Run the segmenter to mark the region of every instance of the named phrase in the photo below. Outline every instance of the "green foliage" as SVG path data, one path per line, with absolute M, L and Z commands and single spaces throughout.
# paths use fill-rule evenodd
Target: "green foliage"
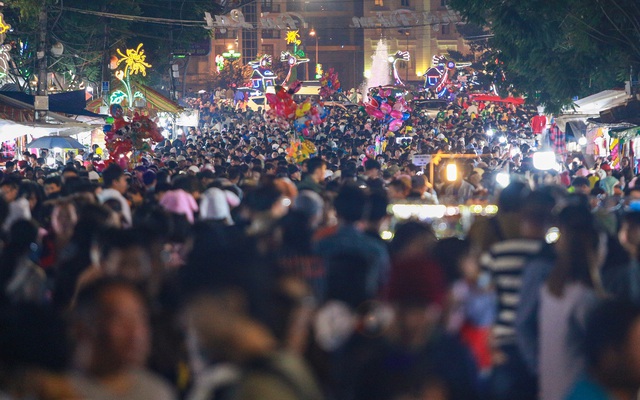
M 621 86 L 623 80 L 627 79 L 630 66 L 637 72 L 640 65 L 640 6 L 636 0 L 450 0 L 450 6 L 459 11 L 466 20 L 489 28 L 493 36 L 488 43 L 495 53 L 507 79 L 499 83 L 503 90 L 513 88 L 540 102 L 548 111 L 557 112 L 575 96 L 580 97 L 617 86 Z
M 247 65 L 244 65 L 240 59 L 232 60 L 225 59 L 223 69 L 219 72 L 214 72 L 212 80 L 212 84 L 214 88 L 224 88 L 245 86 L 249 80 L 253 71 L 251 67 Z

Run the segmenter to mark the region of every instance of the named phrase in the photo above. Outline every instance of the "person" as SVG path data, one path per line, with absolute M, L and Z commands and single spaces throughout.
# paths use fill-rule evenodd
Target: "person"
M 640 355 L 638 351 L 640 347 L 640 307 L 621 300 L 607 300 L 600 303 L 588 316 L 582 348 L 585 356 L 587 371 L 575 384 L 564 400 L 630 400 L 635 399 L 640 388 Z
M 640 305 L 640 266 L 638 262 L 640 259 L 640 212 L 631 210 L 623 215 L 620 222 L 620 227 L 618 231 L 618 239 L 624 251 L 628 256 L 628 260 L 620 264 L 610 266 L 603 268 L 602 275 L 602 280 L 604 287 L 608 293 L 618 298 L 627 300 Z
M 547 399 L 563 399 L 570 388 L 583 371 L 585 363 L 578 346 L 584 334 L 587 313 L 604 293 L 597 278 L 602 260 L 601 239 L 586 200 L 580 196 L 574 199 L 579 204 L 571 204 L 562 209 L 558 215 L 559 239 L 555 245 L 556 259 L 540 259 L 528 264 L 525 268 L 516 323 L 517 339 L 524 358 L 532 372 L 539 375 L 541 397 Z
M 537 391 L 535 376 L 528 370 L 517 345 L 515 331 L 516 312 L 519 304 L 523 269 L 527 261 L 541 254 L 545 248 L 544 237 L 549 226 L 549 218 L 555 202 L 551 195 L 538 191 L 530 193 L 520 211 L 520 230 L 521 238 L 504 240 L 493 245 L 481 258 L 481 267 L 486 277 L 494 284 L 497 295 L 497 317 L 492 330 L 494 351 L 498 360 L 492 371 L 491 384 L 492 395 L 496 399 L 509 399 L 517 397 L 521 399 L 534 399 Z
M 330 268 L 330 261 L 337 256 L 345 254 L 362 256 L 366 261 L 366 277 L 364 290 L 370 298 L 374 298 L 378 292 L 384 285 L 387 279 L 390 268 L 389 254 L 385 246 L 376 239 L 369 237 L 359 229 L 357 224 L 363 219 L 363 205 L 367 203 L 367 196 L 362 189 L 354 185 L 345 185 L 340 190 L 334 201 L 334 205 L 338 219 L 338 229 L 334 234 L 323 239 L 316 243 L 314 253 L 324 259 L 327 275 L 331 275 L 333 271 Z
M 306 190 L 311 190 L 321 195 L 324 190 L 322 185 L 325 179 L 325 174 L 327 169 L 326 162 L 321 158 L 316 157 L 309 159 L 307 165 L 307 172 L 303 179 L 296 185 L 299 192 Z
M 148 399 L 167 400 L 176 398 L 174 391 L 169 385 L 145 369 L 145 364 L 150 348 L 150 332 L 148 320 L 148 311 L 142 296 L 134 285 L 125 281 L 104 278 L 99 280 L 84 288 L 79 294 L 76 305 L 72 312 L 73 329 L 76 342 L 76 353 L 83 357 L 77 357 L 76 372 L 71 380 L 78 393 L 85 398 L 99 399 Z
M 12 224 L 9 234 L 9 240 L 0 258 L 0 288 L 2 292 L 2 297 L 13 303 L 24 302 L 45 303 L 47 292 L 45 272 L 36 264 L 30 258 L 33 246 L 37 242 L 38 230 L 37 224 L 31 220 L 21 219 Z
M 129 228 L 132 224 L 132 218 L 131 209 L 124 195 L 126 193 L 128 186 L 127 177 L 121 167 L 112 163 L 102 172 L 103 178 L 104 188 L 98 195 L 98 200 L 103 204 L 110 200 L 116 201 L 120 206 L 120 211 L 123 218 L 124 226 Z

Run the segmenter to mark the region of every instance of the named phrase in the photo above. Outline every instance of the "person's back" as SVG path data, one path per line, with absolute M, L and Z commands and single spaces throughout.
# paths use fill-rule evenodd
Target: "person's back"
M 595 292 L 591 289 L 579 283 L 572 283 L 565 286 L 563 297 L 557 297 L 551 293 L 546 285 L 541 288 L 540 300 L 539 325 L 540 338 L 539 343 L 540 398 L 551 400 L 564 398 L 571 386 L 584 370 L 584 358 L 580 356 L 581 341 L 587 312 L 596 299 Z
M 315 254 L 323 258 L 326 266 L 332 258 L 339 255 L 346 254 L 362 256 L 367 262 L 367 276 L 366 281 L 367 291 L 372 294 L 377 293 L 385 279 L 390 267 L 389 255 L 386 247 L 377 240 L 370 237 L 358 229 L 354 224 L 363 218 L 363 209 L 367 201 L 367 197 L 362 190 L 354 186 L 344 186 L 334 203 L 340 224 L 336 233 L 319 241 L 315 247 Z

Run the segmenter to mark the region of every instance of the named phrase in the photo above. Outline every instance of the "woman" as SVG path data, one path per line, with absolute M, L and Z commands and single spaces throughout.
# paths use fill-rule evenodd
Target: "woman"
M 598 269 L 601 263 L 600 248 L 600 235 L 594 225 L 594 217 L 585 204 L 568 206 L 559 214 L 560 236 L 556 245 L 557 255 L 556 260 L 547 280 L 540 290 L 539 316 L 538 320 L 539 344 L 540 398 L 551 400 L 556 399 L 564 399 L 568 392 L 584 369 L 586 363 L 580 347 L 587 313 L 603 293 L 601 288 Z

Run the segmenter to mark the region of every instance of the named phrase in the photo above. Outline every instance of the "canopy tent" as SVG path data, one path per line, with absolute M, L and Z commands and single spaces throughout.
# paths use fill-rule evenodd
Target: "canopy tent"
M 145 85 L 138 83 L 131 85 L 133 86 L 132 91 L 135 92 L 139 91 L 144 95 L 147 102 L 146 108 L 150 111 L 159 112 L 166 112 L 176 114 L 181 112 L 183 108 L 157 91 Z M 101 107 L 106 106 L 102 98 L 97 98 L 86 103 L 86 109 L 92 112 L 99 113 Z
M 44 126 L 43 124 L 31 125 L 24 124 L 4 119 L 0 119 L 0 142 L 3 142 L 15 139 L 25 135 L 30 135 L 33 139 L 55 134 L 62 136 L 66 136 L 75 135 L 84 132 L 90 131 L 92 127 L 84 127 L 80 126 L 70 127 L 62 125 L 50 125 Z
M 583 98 L 576 101 L 571 109 L 565 109 L 563 113 L 554 120 L 562 131 L 566 131 L 566 126 L 568 122 L 580 121 L 585 124 L 589 118 L 595 118 L 600 116 L 600 112 L 620 105 L 626 103 L 630 97 L 624 90 L 606 90 Z M 585 134 L 585 130 L 581 130 L 581 134 Z

